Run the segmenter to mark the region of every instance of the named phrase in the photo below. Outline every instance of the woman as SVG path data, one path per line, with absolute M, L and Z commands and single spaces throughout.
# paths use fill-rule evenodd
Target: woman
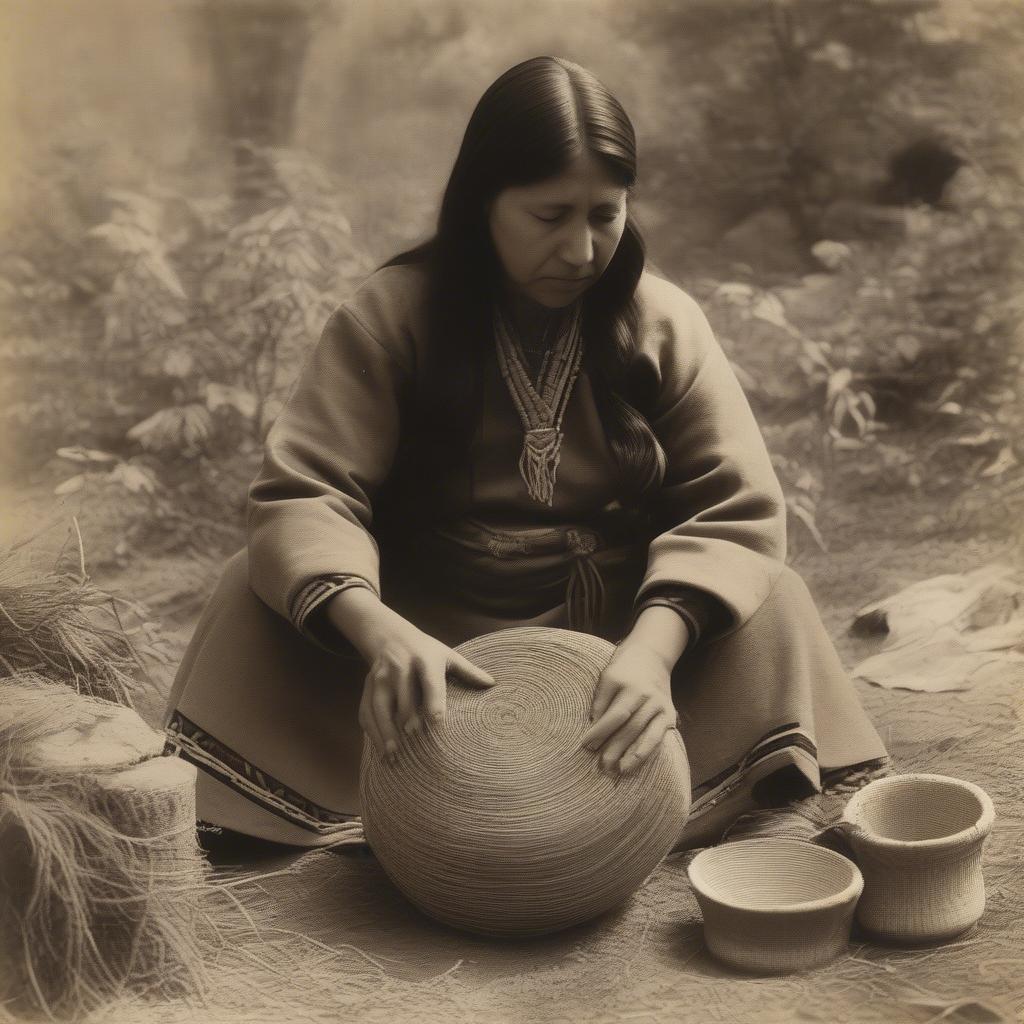
M 702 313 L 685 292 L 644 269 L 644 247 L 628 208 L 637 170 L 634 131 L 618 101 L 583 67 L 544 56 L 512 67 L 487 90 L 472 115 L 446 190 L 435 238 L 378 269 L 332 316 L 266 442 L 264 464 L 249 493 L 247 549 L 233 557 L 205 610 L 177 675 L 168 710 L 169 747 L 199 765 L 197 816 L 219 828 L 301 846 L 335 840 L 359 813 L 358 771 L 364 735 L 387 756 L 399 758 L 407 734 L 432 727 L 445 711 L 446 679 L 486 688 L 493 679 L 451 649 L 468 638 L 517 624 L 565 627 L 600 635 L 618 645 L 597 686 L 586 743 L 604 771 L 638 771 L 671 728 L 680 728 L 691 761 L 694 805 L 681 844 L 706 841 L 783 779 L 795 795 L 821 788 L 823 777 L 883 764 L 887 753 L 860 706 L 801 579 L 785 566 L 784 500 L 751 411 Z

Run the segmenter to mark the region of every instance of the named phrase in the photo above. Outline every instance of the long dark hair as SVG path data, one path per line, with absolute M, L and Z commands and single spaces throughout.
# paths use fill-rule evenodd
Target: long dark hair
M 472 114 L 442 200 L 436 233 L 426 242 L 389 260 L 384 266 L 424 261 L 428 271 L 428 357 L 417 375 L 414 423 L 415 452 L 406 451 L 407 461 L 426 487 L 443 487 L 444 475 L 466 456 L 481 410 L 485 341 L 492 337 L 492 304 L 501 271 L 488 226 L 487 206 L 504 188 L 539 182 L 560 173 L 583 148 L 597 157 L 630 194 L 636 181 L 636 144 L 633 126 L 619 102 L 590 71 L 560 57 L 543 56 L 524 61 L 502 74 L 483 94 Z M 631 214 L 608 268 L 583 296 L 584 364 L 592 385 L 602 423 L 618 465 L 620 502 L 636 505 L 664 479 L 665 455 L 641 409 L 651 401 L 651 381 L 638 380 L 627 373 L 637 343 L 640 317 L 634 293 L 645 264 L 645 245 Z

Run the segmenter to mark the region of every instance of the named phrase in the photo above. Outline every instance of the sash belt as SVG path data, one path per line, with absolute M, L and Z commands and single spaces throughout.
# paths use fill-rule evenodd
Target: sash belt
M 593 553 L 618 541 L 640 542 L 643 522 L 634 518 L 619 518 L 597 529 L 581 525 L 568 527 L 528 528 L 522 530 L 494 529 L 477 519 L 467 519 L 435 530 L 438 536 L 466 547 L 503 559 L 565 552 L 571 556 L 566 594 L 567 613 L 569 628 L 583 632 L 597 633 L 601 625 L 605 598 L 605 587 Z
M 591 555 L 596 548 L 596 539 L 594 533 L 572 529 L 567 531 L 567 546 L 574 556 L 567 588 L 567 607 L 569 627 L 583 632 L 596 633 L 600 625 L 604 602 L 604 585 L 599 571 Z
M 582 528 L 551 529 L 548 533 L 495 531 L 487 530 L 491 535 L 487 543 L 487 551 L 495 557 L 507 558 L 525 555 L 567 552 L 573 555 L 567 586 L 566 597 L 569 628 L 585 632 L 596 633 L 600 625 L 604 601 L 604 584 L 592 555 L 598 546 L 598 536 L 594 531 Z

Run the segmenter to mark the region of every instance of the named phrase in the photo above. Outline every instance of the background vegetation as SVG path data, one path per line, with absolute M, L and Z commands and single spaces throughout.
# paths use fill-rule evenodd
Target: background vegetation
M 496 0 L 370 3 L 353 0 L 37 0 L 31 5 L 0 2 L 8 50 L 2 119 L 15 158 L 5 184 L 0 260 L 0 434 L 7 443 L 0 459 L 8 493 L 69 503 L 81 518 L 94 567 L 124 568 L 156 555 L 221 553 L 239 545 L 245 489 L 258 468 L 261 441 L 331 308 L 395 250 L 426 235 L 469 112 L 484 87 L 506 67 L 537 52 L 557 52 L 592 67 L 622 99 L 640 131 L 642 187 L 636 203 L 654 267 L 692 292 L 706 308 L 754 404 L 787 490 L 794 550 L 842 546 L 846 530 L 894 509 L 893 521 L 905 535 L 1003 529 L 1018 516 L 1022 491 L 1021 389 L 1024 84 L 1024 8 L 1012 0 L 529 0 L 514 9 Z

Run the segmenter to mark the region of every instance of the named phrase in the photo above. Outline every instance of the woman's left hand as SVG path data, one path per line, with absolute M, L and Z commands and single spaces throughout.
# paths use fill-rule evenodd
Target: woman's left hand
M 582 738 L 580 745 L 599 752 L 602 770 L 625 773 L 635 770 L 657 749 L 667 731 L 676 725 L 677 714 L 671 695 L 671 670 L 657 653 L 639 644 L 623 644 L 618 647 L 598 680 L 592 707 L 593 724 Z

